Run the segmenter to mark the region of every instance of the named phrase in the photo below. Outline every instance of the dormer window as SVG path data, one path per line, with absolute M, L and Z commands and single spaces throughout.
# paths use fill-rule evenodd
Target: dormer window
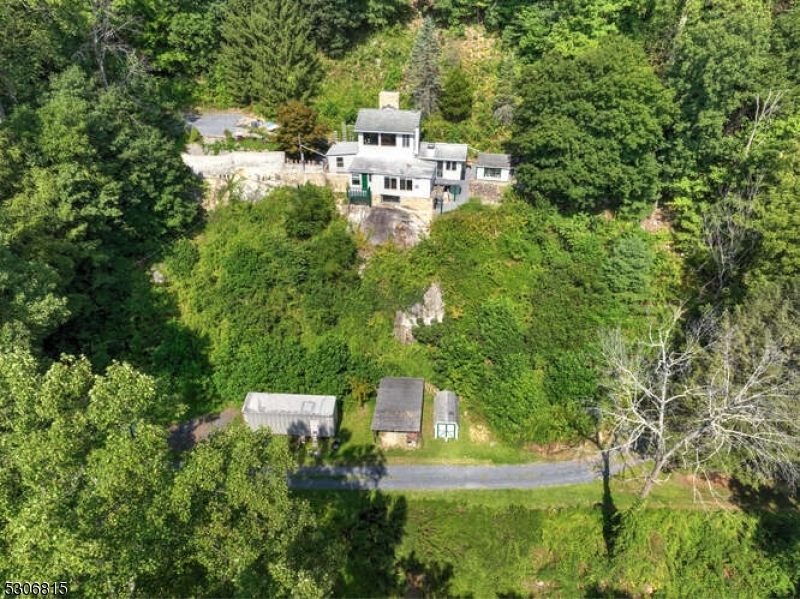
M 379 142 L 379 135 L 376 133 L 363 133 L 363 145 L 373 145 L 377 146 Z

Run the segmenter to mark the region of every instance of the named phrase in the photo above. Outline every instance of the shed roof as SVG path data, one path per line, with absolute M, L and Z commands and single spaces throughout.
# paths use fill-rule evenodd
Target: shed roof
M 353 160 L 349 168 L 349 172 L 354 173 L 363 173 L 406 177 L 414 179 L 432 179 L 435 169 L 435 165 L 433 162 L 414 159 L 409 159 L 405 160 L 394 158 L 387 158 L 367 156 L 356 156 Z
M 384 377 L 380 382 L 375 410 L 371 427 L 371 431 L 414 432 L 421 432 L 421 426 L 424 383 L 423 378 L 406 378 Z
M 457 395 L 452 391 L 443 390 L 437 393 L 434 399 L 434 408 L 433 412 L 434 424 L 442 422 L 447 423 L 459 423 L 459 401 Z
M 507 154 L 479 153 L 477 161 L 475 167 L 501 168 L 511 168 L 511 156 Z
M 354 129 L 357 132 L 413 133 L 420 127 L 421 116 L 421 112 L 417 111 L 403 110 L 398 110 L 391 108 L 385 108 L 383 109 L 360 109 L 358 115 Z
M 336 396 L 286 394 L 253 392 L 248 392 L 242 409 L 242 413 L 274 413 L 287 414 L 306 417 L 311 416 L 330 416 L 335 413 L 336 401 Z
M 419 152 L 420 158 L 431 160 L 440 160 L 457 161 L 466 162 L 468 151 L 468 145 L 464 144 L 433 142 L 422 141 L 420 145 L 420 150 Z
M 358 142 L 337 142 L 329 148 L 325 156 L 344 156 L 357 154 L 358 150 Z

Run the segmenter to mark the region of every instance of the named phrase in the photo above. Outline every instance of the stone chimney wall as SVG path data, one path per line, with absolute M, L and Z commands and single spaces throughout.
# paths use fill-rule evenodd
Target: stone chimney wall
M 379 92 L 379 109 L 388 108 L 392 108 L 398 111 L 400 107 L 399 105 L 400 95 L 398 91 L 384 91 Z

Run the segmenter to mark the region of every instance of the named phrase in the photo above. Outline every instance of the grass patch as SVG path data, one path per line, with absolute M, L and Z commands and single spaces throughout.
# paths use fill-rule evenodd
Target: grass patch
M 323 442 L 320 447 L 320 454 L 315 461 L 319 464 L 357 464 L 367 462 L 384 461 L 390 464 L 451 464 L 455 465 L 516 464 L 539 461 L 540 457 L 534 452 L 505 443 L 495 438 L 474 410 L 464 409 L 462 404 L 459 439 L 446 441 L 433 438 L 433 397 L 426 392 L 423 405 L 423 441 L 417 449 L 396 448 L 392 449 L 379 449 L 373 442 L 371 424 L 375 406 L 374 399 L 361 407 L 350 402 L 344 403 L 338 437 L 342 444 L 336 452 L 332 451 L 329 442 Z M 310 463 L 307 455 L 303 454 L 300 459 L 306 466 Z
M 800 543 L 800 517 L 796 511 L 784 514 L 714 509 L 700 511 L 692 500 L 692 491 L 681 481 L 670 481 L 658 488 L 642 510 L 634 513 L 633 533 L 619 538 L 615 556 L 609 557 L 607 516 L 602 509 L 603 486 L 598 483 L 530 490 L 416 492 L 301 492 L 332 528 L 332 537 L 343 539 L 344 564 L 334 594 L 341 597 L 382 596 L 643 596 L 657 590 L 667 596 L 746 596 L 789 595 L 796 591 Z M 634 504 L 636 493 L 627 480 L 613 480 L 611 497 L 620 511 Z

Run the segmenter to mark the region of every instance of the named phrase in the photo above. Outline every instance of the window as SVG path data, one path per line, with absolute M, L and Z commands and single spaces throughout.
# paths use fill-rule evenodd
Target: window
M 336 157 L 336 167 L 339 168 L 343 168 L 344 166 L 344 158 L 342 157 Z
M 413 188 L 413 180 L 409 179 L 401 178 L 400 181 L 400 189 L 402 190 L 411 191 Z
M 395 189 L 399 188 L 397 186 L 398 182 L 397 178 L 389 177 L 384 177 L 384 189 Z
M 377 133 L 363 133 L 363 145 L 378 145 L 378 137 L 379 137 Z
M 411 135 L 403 135 L 402 138 L 402 147 L 406 148 L 410 147 L 411 143 Z
M 382 133 L 380 143 L 381 146 L 389 146 L 393 147 L 396 146 L 396 135 L 392 134 Z
M 447 161 L 446 164 L 446 170 L 448 170 L 452 171 L 457 169 L 457 163 L 452 161 Z
M 389 195 L 381 195 L 381 201 L 387 203 L 400 203 L 400 198 L 399 196 Z
M 502 172 L 501 168 L 494 168 L 484 167 L 484 176 L 487 178 L 494 178 L 498 179 L 501 178 L 501 172 Z
M 354 172 L 351 176 L 351 185 L 360 187 L 360 179 L 359 174 L 355 173 Z

